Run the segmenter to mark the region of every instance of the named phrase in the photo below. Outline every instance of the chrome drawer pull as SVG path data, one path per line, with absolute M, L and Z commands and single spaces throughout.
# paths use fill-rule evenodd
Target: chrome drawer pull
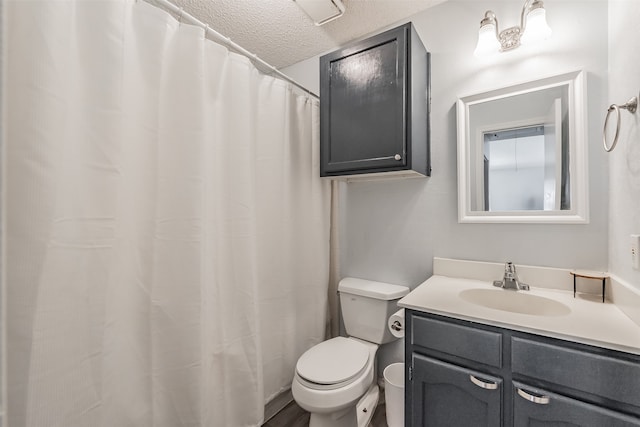
M 472 375 L 469 376 L 471 382 L 481 388 L 490 390 L 494 390 L 498 388 L 498 384 L 497 383 L 489 382 L 485 382 L 479 379 Z
M 522 397 L 527 400 L 536 404 L 540 404 L 545 405 L 550 403 L 550 398 L 547 396 L 534 396 L 519 388 L 517 388 L 517 393 Z

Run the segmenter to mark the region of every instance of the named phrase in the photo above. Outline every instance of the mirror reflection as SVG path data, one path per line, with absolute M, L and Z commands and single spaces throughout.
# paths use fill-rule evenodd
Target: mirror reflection
M 497 211 L 544 210 L 570 210 L 569 175 L 568 129 L 563 130 L 563 119 L 567 124 L 567 85 L 535 91 L 525 94 L 477 104 L 470 107 L 471 129 L 478 136 L 474 143 L 478 154 L 477 175 L 478 195 L 473 210 Z

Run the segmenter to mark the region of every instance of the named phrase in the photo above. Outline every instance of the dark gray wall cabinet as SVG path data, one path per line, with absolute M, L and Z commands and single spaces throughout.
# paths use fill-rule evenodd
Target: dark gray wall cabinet
M 387 172 L 430 175 L 429 124 L 430 91 L 429 72 L 429 55 L 411 23 L 409 23 L 361 41 L 356 42 L 320 58 L 320 116 L 321 176 L 343 176 Z
M 405 396 L 405 423 L 407 427 L 427 426 L 432 427 L 466 426 L 495 427 L 640 427 L 640 356 L 622 352 L 435 315 L 408 310 L 407 314 L 405 347 L 407 360 Z

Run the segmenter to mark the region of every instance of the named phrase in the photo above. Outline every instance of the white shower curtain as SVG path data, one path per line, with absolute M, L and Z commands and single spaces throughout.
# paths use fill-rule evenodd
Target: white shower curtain
M 7 114 L 5 164 L 7 247 L 8 420 L 10 427 L 111 427 L 249 426 L 261 423 L 264 403 L 290 385 L 297 356 L 324 338 L 329 258 L 329 185 L 318 178 L 318 105 L 283 82 L 260 74 L 248 60 L 204 38 L 204 30 L 177 22 L 166 13 L 142 1 L 10 1 L 6 4 L 7 64 L 5 103 Z

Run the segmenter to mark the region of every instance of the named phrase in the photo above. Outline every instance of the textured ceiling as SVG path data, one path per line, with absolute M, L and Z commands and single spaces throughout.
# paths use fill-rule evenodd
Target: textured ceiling
M 293 0 L 170 0 L 220 33 L 221 33 L 276 67 L 281 68 L 328 51 L 347 42 L 376 31 L 381 28 L 402 20 L 418 12 L 446 0 L 343 0 L 346 10 L 343 16 L 320 27 L 314 25 L 310 18 L 299 8 Z

